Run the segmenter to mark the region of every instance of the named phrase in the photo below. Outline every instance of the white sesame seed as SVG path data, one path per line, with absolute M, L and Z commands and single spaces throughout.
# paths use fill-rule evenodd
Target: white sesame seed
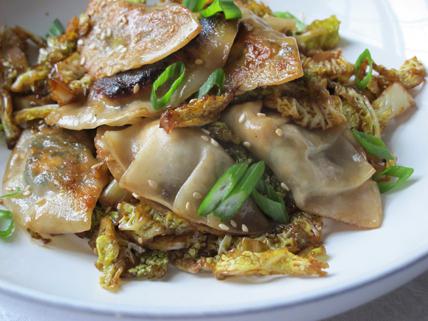
M 202 196 L 199 192 L 195 192 L 192 194 L 195 199 L 201 199 L 202 197 Z
M 211 138 L 210 142 L 212 142 L 210 143 L 216 147 L 219 147 L 219 143 L 212 138 Z
M 281 188 L 287 191 L 289 191 L 289 187 L 283 182 L 282 181 L 280 185 L 281 187 Z
M 27 196 L 31 195 L 30 187 L 28 184 L 24 189 L 22 193 L 23 196 Z
M 230 223 L 232 227 L 236 228 L 237 227 L 237 223 L 233 220 L 231 220 Z
M 228 231 L 229 229 L 230 228 L 226 225 L 222 223 L 218 225 L 220 229 L 225 230 L 223 231 Z
M 264 113 L 258 112 L 257 115 L 259 117 L 264 117 L 267 115 Z
M 276 135 L 281 137 L 283 134 L 283 130 L 279 128 L 278 127 L 275 131 L 275 133 Z
M 154 189 L 158 187 L 158 185 L 156 181 L 149 179 L 148 181 L 148 185 L 152 188 Z
M 189 201 L 187 202 L 186 202 L 185 206 L 186 210 L 189 210 L 191 205 Z
M 201 136 L 201 137 L 203 140 L 208 142 L 210 139 L 208 136 L 204 135 Z
M 136 94 L 140 91 L 140 86 L 137 82 L 136 86 L 135 84 L 133 88 L 133 93 Z
M 238 120 L 240 124 L 241 123 L 244 123 L 246 117 L 245 114 L 241 114 Z
M 101 40 L 105 40 L 106 38 L 106 36 L 105 32 L 103 32 L 100 34 L 100 38 Z
M 206 129 L 202 128 L 202 130 L 201 128 L 202 132 L 208 135 L 210 135 L 210 132 Z
M 36 201 L 36 205 L 41 206 L 45 205 L 47 201 L 45 198 L 41 198 Z
M 112 30 L 109 28 L 107 28 L 106 31 L 106 35 L 107 37 L 111 37 L 112 35 Z
M 137 199 L 139 198 L 137 194 L 136 193 L 132 193 L 132 196 Z
M 244 141 L 243 143 L 243 147 L 244 146 L 248 148 L 251 147 L 251 143 L 247 141 Z
M 86 61 L 85 57 L 82 57 L 80 61 L 80 64 L 83 65 L 84 65 Z
M 96 44 L 92 43 L 89 45 L 89 49 L 93 50 L 94 48 L 95 50 L 95 45 Z
M 245 231 L 245 233 L 249 232 L 249 231 L 248 227 L 244 224 L 242 224 L 241 228 L 244 233 Z
M 194 98 L 190 100 L 189 103 L 190 104 L 196 103 L 198 100 L 199 99 Z
M 83 43 L 83 39 L 79 39 L 77 42 L 78 47 L 79 46 L 82 46 L 84 42 Z
M 201 65 L 205 62 L 203 60 L 198 58 L 198 59 L 195 60 L 195 64 L 197 65 Z

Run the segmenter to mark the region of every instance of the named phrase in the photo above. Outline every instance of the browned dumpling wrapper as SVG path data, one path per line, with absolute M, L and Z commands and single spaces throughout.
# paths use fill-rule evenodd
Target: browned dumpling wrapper
M 145 65 L 154 63 L 170 55 L 183 47 L 199 34 L 201 28 L 195 15 L 185 7 L 173 4 L 150 6 L 142 4 L 137 4 L 122 0 L 92 0 L 86 12 L 91 18 L 92 28 L 88 35 L 83 38 L 83 44 L 80 49 L 85 61 L 85 66 L 93 78 L 99 78 L 113 75 L 119 72 L 137 68 Z
M 9 160 L 3 182 L 3 192 L 21 190 L 22 194 L 14 198 L 8 198 L 4 200 L 6 207 L 12 211 L 18 223 L 34 232 L 45 234 L 79 233 L 90 229 L 92 213 L 103 188 L 108 182 L 106 168 L 96 160 L 89 147 L 92 142 L 84 135 L 77 136 L 59 129 L 43 129 L 42 131 L 34 132 L 30 130 L 24 131 Z

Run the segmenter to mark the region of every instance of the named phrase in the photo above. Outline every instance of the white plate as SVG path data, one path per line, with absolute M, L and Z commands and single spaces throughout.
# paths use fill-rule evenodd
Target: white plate
M 268 280 L 238 280 L 218 281 L 207 275 L 192 275 L 174 272 L 165 281 L 151 282 L 129 282 L 117 295 L 107 292 L 98 287 L 98 272 L 94 266 L 95 258 L 83 242 L 74 237 L 59 238 L 51 245 L 44 247 L 34 242 L 22 231 L 17 232 L 11 243 L 0 242 L 0 289 L 3 294 L 2 302 L 11 302 L 10 308 L 30 307 L 44 313 L 46 321 L 54 315 L 73 320 L 79 315 L 93 321 L 103 314 L 103 320 L 109 320 L 108 316 L 118 315 L 151 319 L 216 317 L 223 318 L 230 316 L 245 320 L 273 317 L 285 320 L 314 320 L 346 310 L 393 289 L 428 268 L 428 249 L 426 201 L 428 186 L 428 125 L 428 91 L 423 89 L 417 97 L 418 108 L 409 118 L 407 122 L 396 130 L 390 140 L 390 145 L 399 157 L 401 163 L 415 168 L 415 176 L 410 186 L 400 192 L 392 193 L 385 198 L 385 221 L 380 229 L 369 231 L 353 231 L 343 226 L 333 226 L 335 232 L 327 234 L 326 243 L 330 259 L 329 276 L 321 279 L 272 278 Z M 342 22 L 341 33 L 346 57 L 353 61 L 364 48 L 369 47 L 376 62 L 397 68 L 404 59 L 416 55 L 428 65 L 428 51 L 426 40 L 428 21 L 428 4 L 422 0 L 392 0 L 388 1 L 356 0 L 321 0 L 291 1 L 273 0 L 268 2 L 276 10 L 290 11 L 308 21 L 335 13 Z M 83 1 L 55 0 L 26 1 L 22 0 L 0 0 L 0 19 L 2 23 L 22 25 L 43 35 L 52 20 L 57 16 L 64 21 L 83 9 Z M 1 146 L 1 163 L 3 168 L 7 155 L 5 148 Z M 68 314 L 61 314 L 64 308 Z

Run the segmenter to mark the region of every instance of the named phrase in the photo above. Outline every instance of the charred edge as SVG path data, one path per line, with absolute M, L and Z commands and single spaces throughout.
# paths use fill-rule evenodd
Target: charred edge
M 133 90 L 134 86 L 138 85 L 142 87 L 146 86 L 152 83 L 162 72 L 167 66 L 167 61 L 162 61 L 155 64 L 145 66 L 141 68 L 120 73 L 110 77 L 106 77 L 98 80 L 94 83 L 93 90 L 97 93 L 113 99 L 118 98 L 125 97 L 133 94 Z

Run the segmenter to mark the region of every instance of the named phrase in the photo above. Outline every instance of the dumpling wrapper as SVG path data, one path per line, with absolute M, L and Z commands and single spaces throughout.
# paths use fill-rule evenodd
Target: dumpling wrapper
M 289 124 L 286 119 L 282 118 L 278 115 L 269 115 L 265 117 L 256 116 L 262 109 L 262 102 L 252 102 L 230 107 L 224 116 L 224 120 L 227 124 L 240 139 L 249 143 L 249 150 L 257 157 L 265 161 L 277 177 L 289 187 L 298 207 L 307 212 L 368 228 L 378 227 L 382 220 L 382 205 L 379 190 L 371 178 L 376 171 L 366 160 L 363 154 L 355 148 L 346 128 L 340 126 L 327 130 L 308 130 L 293 124 Z M 245 119 L 244 123 L 238 120 Z
M 86 12 L 91 18 L 92 30 L 83 38 L 84 42 L 80 48 L 81 54 L 85 61 L 85 66 L 91 76 L 96 79 L 113 75 L 119 72 L 137 68 L 146 65 L 155 63 L 177 51 L 186 45 L 199 34 L 201 27 L 196 16 L 188 9 L 177 4 L 171 3 L 150 6 L 143 4 L 137 4 L 124 0 L 92 0 Z
M 190 128 L 178 128 L 168 135 L 163 129 L 159 128 L 159 121 L 144 120 L 139 123 L 125 129 L 117 131 L 108 131 L 102 134 L 99 154 L 104 155 L 108 166 L 121 187 L 146 199 L 153 201 L 166 207 L 191 222 L 204 225 L 221 232 L 226 232 L 219 227 L 220 220 L 212 215 L 205 217 L 198 216 L 197 210 L 203 198 L 222 174 L 232 165 L 233 161 L 223 148 L 209 140 L 200 129 Z M 223 223 L 229 227 L 228 233 L 237 234 L 248 234 L 242 231 L 241 225 L 245 224 L 249 230 L 249 234 L 263 233 L 269 229 L 270 223 L 250 199 L 233 219 L 237 224 L 237 229 L 228 222 Z
M 132 124 L 138 122 L 140 118 L 147 117 L 153 117 L 161 113 L 158 111 L 154 110 L 150 102 L 145 93 L 135 97 L 118 99 L 113 101 L 93 91 L 86 101 L 73 103 L 68 105 L 62 106 L 51 113 L 45 118 L 46 123 L 52 126 L 56 125 L 62 128 L 73 130 L 93 129 L 103 125 L 116 126 L 122 126 Z
M 238 92 L 238 94 L 253 90 L 259 87 L 279 85 L 293 80 L 303 76 L 303 71 L 296 40 L 292 37 L 288 37 L 283 34 L 271 28 L 265 21 L 246 9 L 242 9 L 244 17 L 241 20 L 241 28 L 231 51 L 229 60 L 225 68 L 227 76 L 226 86 L 229 90 Z
M 19 189 L 25 191 L 22 197 L 4 199 L 5 206 L 12 211 L 17 222 L 32 231 L 43 234 L 59 234 L 84 232 L 90 229 L 93 210 L 104 187 L 108 183 L 107 170 L 94 157 L 89 147 L 90 141 L 84 136 L 78 136 L 56 129 L 45 129 L 39 132 L 24 131 L 9 160 L 3 181 L 3 191 L 7 192 Z
M 184 61 L 186 68 L 185 79 L 183 85 L 179 87 L 171 100 L 171 106 L 177 106 L 197 91 L 215 69 L 223 67 L 226 62 L 238 29 L 236 21 L 226 21 L 218 17 L 201 20 L 202 32 L 192 43 L 178 53 L 155 65 L 146 66 L 136 70 L 129 71 L 96 81 L 87 100 L 62 106 L 53 112 L 45 119 L 48 124 L 72 130 L 92 129 L 103 125 L 116 126 L 128 125 L 138 122 L 140 118 L 157 116 L 161 113 L 153 108 L 149 100 L 151 84 L 159 73 L 159 69 L 165 69 L 168 64 L 176 60 Z M 138 93 L 133 94 L 133 87 L 138 84 L 141 89 Z

